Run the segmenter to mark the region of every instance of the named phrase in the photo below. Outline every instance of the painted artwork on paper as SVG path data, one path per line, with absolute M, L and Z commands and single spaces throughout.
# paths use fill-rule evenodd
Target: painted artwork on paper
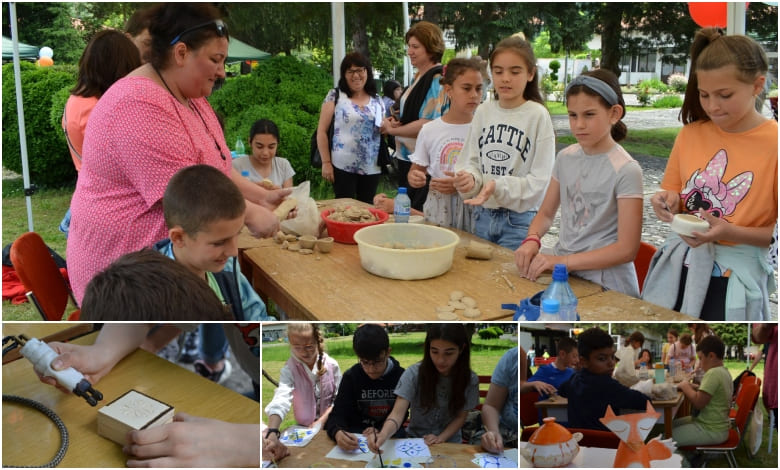
M 319 426 L 312 428 L 308 428 L 301 426 L 290 426 L 282 432 L 279 441 L 286 446 L 301 447 L 305 446 L 314 438 L 321 428 Z

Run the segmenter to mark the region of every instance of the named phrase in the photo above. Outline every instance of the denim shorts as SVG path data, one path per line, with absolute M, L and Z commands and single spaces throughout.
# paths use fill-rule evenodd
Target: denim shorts
M 495 209 L 489 209 L 479 206 L 475 206 L 473 215 L 475 235 L 514 251 L 518 248 L 527 235 L 528 229 L 537 211 L 528 211 L 520 213 L 503 208 Z

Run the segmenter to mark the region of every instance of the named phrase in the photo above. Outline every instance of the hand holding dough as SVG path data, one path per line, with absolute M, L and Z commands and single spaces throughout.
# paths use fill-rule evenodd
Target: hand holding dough
M 295 198 L 289 197 L 282 202 L 273 212 L 277 217 L 281 221 L 285 220 L 290 212 L 297 207 L 297 201 Z

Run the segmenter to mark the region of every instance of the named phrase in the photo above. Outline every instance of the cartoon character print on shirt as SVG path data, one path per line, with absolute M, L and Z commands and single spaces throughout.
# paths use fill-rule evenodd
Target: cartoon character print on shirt
M 599 188 L 583 188 L 583 182 L 588 175 L 579 175 L 573 185 L 567 186 L 567 193 L 563 203 L 567 204 L 568 208 L 568 226 L 576 235 L 582 230 L 587 228 L 590 223 L 592 215 L 596 213 L 596 208 L 601 205 L 606 204 L 608 195 L 603 193 Z
M 680 195 L 686 212 L 697 213 L 700 208 L 716 217 L 723 218 L 734 213 L 739 202 L 743 200 L 750 189 L 753 178 L 753 172 L 746 171 L 737 175 L 727 182 L 722 181 L 728 162 L 728 158 L 725 150 L 721 148 L 707 164 L 703 171 L 696 171 L 687 182 Z
M 244 343 L 249 347 L 249 349 L 254 356 L 259 358 L 259 353 L 260 323 L 238 323 L 234 326 L 241 331 Z

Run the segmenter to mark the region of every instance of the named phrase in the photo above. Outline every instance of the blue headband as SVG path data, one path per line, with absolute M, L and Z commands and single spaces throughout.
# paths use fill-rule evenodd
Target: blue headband
M 568 96 L 570 89 L 574 86 L 582 85 L 588 88 L 596 93 L 606 100 L 609 105 L 613 106 L 619 103 L 618 95 L 608 84 L 596 78 L 586 75 L 579 75 L 569 83 L 565 91 L 565 96 Z

